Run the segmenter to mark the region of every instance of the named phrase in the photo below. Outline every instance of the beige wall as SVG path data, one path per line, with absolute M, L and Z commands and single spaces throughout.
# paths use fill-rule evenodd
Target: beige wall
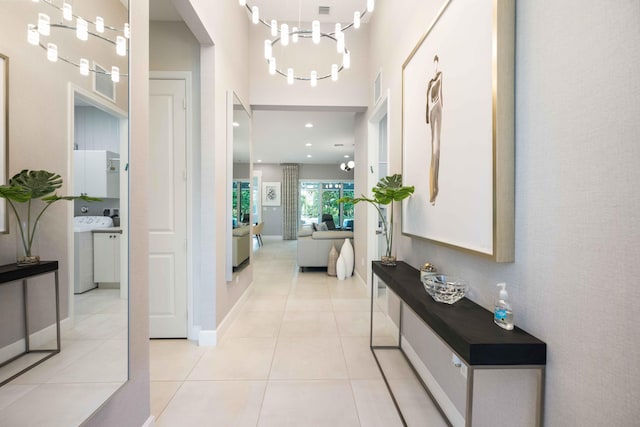
M 636 183 L 640 182 L 640 155 L 636 136 L 640 134 L 639 107 L 640 34 L 636 28 L 640 5 L 638 1 L 619 2 L 526 0 L 517 2 L 516 51 L 516 262 L 500 264 L 405 236 L 397 240 L 399 258 L 417 267 L 427 260 L 437 265 L 441 271 L 466 277 L 472 286 L 471 298 L 489 310 L 497 294 L 494 283 L 507 281 L 517 324 L 548 344 L 548 359 L 545 424 L 552 426 L 635 425 L 640 414 L 640 370 L 633 361 L 640 357 L 640 337 L 634 326 L 640 299 L 637 283 L 639 275 L 640 205 Z M 391 172 L 401 171 L 401 69 L 404 61 L 435 16 L 442 2 L 406 0 L 402 8 L 390 0 L 379 1 L 371 23 L 370 83 L 382 68 L 384 89 L 391 88 Z M 508 408 L 501 408 L 500 418 L 509 419 Z
M 47 170 L 61 174 L 65 184 L 59 194 L 72 194 L 71 149 L 69 121 L 73 110 L 73 103 L 69 95 L 69 83 L 91 92 L 93 78 L 81 76 L 76 68 L 62 62 L 54 63 L 48 62 L 44 49 L 28 44 L 26 40 L 27 24 L 36 22 L 38 11 L 52 15 L 55 10 L 47 5 L 30 2 L 4 2 L 0 3 L 0 52 L 10 58 L 9 105 L 8 171 L 9 177 L 23 169 Z M 74 203 L 58 202 L 50 208 L 39 223 L 34 250 L 44 260 L 59 260 L 61 285 L 60 290 L 61 316 L 64 320 L 68 315 L 68 284 L 73 280 L 68 249 L 68 238 Z M 82 55 L 91 57 L 104 66 L 108 64 L 119 65 L 122 74 L 127 74 L 126 58 L 117 57 L 112 46 L 100 41 L 90 40 L 83 44 L 63 30 L 52 29 L 51 37 L 40 40 L 58 43 L 59 54 L 77 59 Z M 3 325 L 15 325 L 17 328 L 3 327 L 0 332 L 0 347 L 22 338 L 20 311 L 15 303 L 22 300 L 16 284 L 0 288 L 0 311 Z M 50 324 L 55 317 L 52 304 L 51 277 L 33 278 L 33 284 L 44 282 L 44 286 L 32 286 L 31 331 L 35 332 Z M 76 13 L 94 15 L 98 9 L 107 22 L 120 26 L 126 21 L 126 10 L 118 0 L 92 0 L 77 6 Z M 9 235 L 0 235 L 0 264 L 14 263 L 21 244 L 14 217 L 11 212 Z M 121 83 L 117 85 L 117 107 L 126 111 L 128 107 L 127 92 L 127 79 L 123 77 Z

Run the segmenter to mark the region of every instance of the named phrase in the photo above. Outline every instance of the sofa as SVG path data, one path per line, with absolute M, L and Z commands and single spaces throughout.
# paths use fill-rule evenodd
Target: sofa
M 329 254 L 332 246 L 335 245 L 337 251 L 339 252 L 344 242 L 345 238 L 350 238 L 353 244 L 353 231 L 315 231 L 310 227 L 304 227 L 299 230 L 297 242 L 297 265 L 302 269 L 306 267 L 327 267 Z
M 237 267 L 249 258 L 252 245 L 251 238 L 251 227 L 247 225 L 245 226 L 237 227 L 232 230 L 232 266 Z

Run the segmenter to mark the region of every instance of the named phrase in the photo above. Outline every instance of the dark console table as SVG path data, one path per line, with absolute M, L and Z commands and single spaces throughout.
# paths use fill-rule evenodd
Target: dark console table
M 21 280 L 22 283 L 24 318 L 25 351 L 22 353 L 0 364 L 0 368 L 12 362 L 29 353 L 44 353 L 46 356 L 38 360 L 0 383 L 1 386 L 11 381 L 25 372 L 41 363 L 60 352 L 61 347 L 60 332 L 59 280 L 58 275 L 58 261 L 42 261 L 38 264 L 18 267 L 16 264 L 12 264 L 0 266 L 0 285 L 7 285 L 13 282 Z M 55 295 L 56 321 L 56 334 L 57 344 L 55 349 L 30 349 L 29 324 L 28 289 L 27 279 L 49 273 L 54 273 Z
M 408 306 L 440 340 L 468 366 L 466 394 L 465 426 L 471 426 L 473 406 L 474 371 L 480 369 L 535 369 L 538 373 L 538 398 L 536 412 L 536 425 L 541 426 L 544 403 L 544 382 L 546 359 L 546 344 L 518 327 L 510 331 L 504 330 L 493 323 L 493 314 L 465 297 L 452 305 L 436 302 L 426 292 L 420 279 L 420 272 L 402 261 L 395 267 L 386 267 L 375 260 L 372 264 L 372 284 L 370 346 L 376 361 L 402 420 L 407 425 L 374 350 L 394 349 L 400 350 L 411 367 L 415 369 L 402 348 L 402 311 L 404 305 Z M 400 299 L 398 344 L 391 346 L 376 346 L 373 341 L 373 315 L 376 287 L 373 279 L 374 275 L 384 282 Z M 418 378 L 429 395 L 432 395 L 418 374 Z M 438 403 L 434 401 L 439 410 Z

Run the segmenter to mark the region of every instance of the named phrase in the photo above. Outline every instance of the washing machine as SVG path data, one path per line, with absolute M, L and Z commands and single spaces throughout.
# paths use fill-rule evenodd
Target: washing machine
M 92 230 L 102 228 L 108 228 L 113 227 L 113 221 L 111 217 L 97 216 L 79 216 L 74 218 L 74 294 L 80 294 L 97 287 L 97 284 L 93 282 L 93 247 Z

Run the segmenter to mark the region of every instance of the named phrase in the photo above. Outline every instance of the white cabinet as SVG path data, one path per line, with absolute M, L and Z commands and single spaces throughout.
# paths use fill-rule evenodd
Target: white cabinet
M 120 254 L 121 234 L 118 232 L 94 232 L 93 235 L 93 281 L 96 283 L 115 283 L 120 282 Z
M 74 150 L 74 195 L 87 195 L 92 197 L 105 198 L 119 198 L 119 154 L 103 150 Z

